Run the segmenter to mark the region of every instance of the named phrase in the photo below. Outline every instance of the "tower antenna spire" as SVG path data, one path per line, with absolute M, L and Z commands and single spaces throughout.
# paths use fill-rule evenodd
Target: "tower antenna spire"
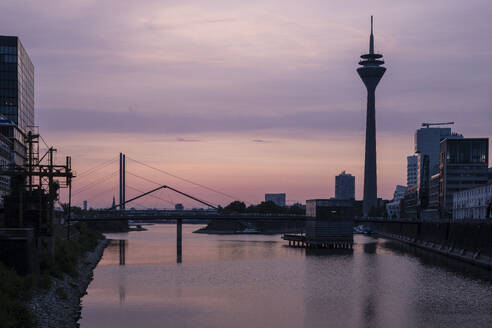
M 374 54 L 374 44 L 373 27 L 373 17 L 371 14 L 371 26 L 370 43 L 370 47 L 369 52 L 370 54 Z

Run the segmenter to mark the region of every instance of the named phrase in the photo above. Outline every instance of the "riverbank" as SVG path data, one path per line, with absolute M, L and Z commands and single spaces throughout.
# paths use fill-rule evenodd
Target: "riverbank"
M 480 252 L 474 252 L 461 248 L 456 248 L 451 246 L 447 246 L 437 243 L 420 240 L 400 235 L 381 232 L 376 233 L 376 234 L 389 239 L 393 239 L 416 247 L 440 254 L 441 255 L 479 266 L 488 270 L 492 270 L 492 257 L 487 256 L 479 253 Z
M 35 292 L 32 298 L 27 304 L 37 322 L 37 327 L 51 327 L 56 328 L 77 327 L 77 323 L 80 317 L 80 312 L 81 308 L 80 303 L 81 298 L 85 295 L 88 286 L 93 277 L 93 270 L 100 260 L 109 241 L 106 239 L 100 239 L 93 251 L 86 252 L 78 262 L 77 269 L 78 273 L 74 276 L 64 273 L 61 278 L 53 278 L 50 286 L 47 290 Z

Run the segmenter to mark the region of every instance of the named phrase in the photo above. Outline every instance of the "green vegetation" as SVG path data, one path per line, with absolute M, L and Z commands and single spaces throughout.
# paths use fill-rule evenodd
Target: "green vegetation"
M 245 203 L 240 201 L 233 201 L 228 205 L 220 210 L 221 213 L 243 213 L 278 214 L 290 214 L 305 215 L 305 210 L 300 207 L 295 205 L 288 207 L 277 206 L 274 202 L 270 201 L 266 202 L 262 202 L 259 204 L 246 207 Z
M 13 270 L 6 267 L 0 262 L 0 327 L 34 327 L 35 325 L 34 319 L 30 311 L 23 303 L 31 297 L 33 289 L 35 285 L 35 279 L 31 276 L 21 277 Z
M 66 300 L 68 297 L 65 291 L 62 287 L 58 287 L 56 290 L 56 292 L 57 296 L 61 298 L 62 299 Z
M 35 321 L 29 309 L 24 304 L 29 300 L 35 290 L 44 290 L 50 288 L 52 277 L 61 278 L 65 273 L 75 277 L 77 274 L 77 264 L 79 259 L 85 252 L 93 250 L 97 246 L 98 240 L 103 238 L 102 234 L 98 232 L 87 228 L 87 226 L 81 224 L 74 227 L 74 231 L 79 233 L 79 238 L 70 240 L 56 240 L 54 256 L 46 249 L 40 252 L 39 256 L 40 266 L 40 275 L 36 277 L 35 275 L 21 276 L 14 270 L 6 267 L 4 264 L 0 263 L 0 328 L 7 327 L 24 328 L 35 327 Z M 56 293 L 62 299 L 67 299 L 67 293 L 61 288 L 57 288 Z
M 81 224 L 74 227 L 80 234 L 79 239 L 63 240 L 57 240 L 55 244 L 55 252 L 54 257 L 46 250 L 42 251 L 40 255 L 40 273 L 58 278 L 62 277 L 64 273 L 74 277 L 78 274 L 77 269 L 77 264 L 79 259 L 85 252 L 93 250 L 97 246 L 98 240 L 103 238 L 102 234 L 96 231 L 89 229 L 85 224 Z

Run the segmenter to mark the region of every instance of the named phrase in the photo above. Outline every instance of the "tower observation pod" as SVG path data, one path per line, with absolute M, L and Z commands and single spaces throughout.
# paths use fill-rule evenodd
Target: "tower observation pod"
M 363 205 L 363 212 L 364 216 L 368 216 L 372 208 L 377 207 L 377 177 L 376 154 L 376 133 L 375 110 L 375 90 L 386 69 L 383 65 L 382 55 L 374 53 L 373 18 L 371 15 L 371 30 L 369 46 L 369 53 L 362 55 L 358 65 L 362 66 L 356 69 L 367 90 L 367 106 L 366 127 L 365 150 L 364 184 Z

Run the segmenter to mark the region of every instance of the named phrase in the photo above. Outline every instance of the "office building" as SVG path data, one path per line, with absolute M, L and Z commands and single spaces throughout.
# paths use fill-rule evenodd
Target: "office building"
M 485 186 L 488 182 L 488 156 L 489 138 L 462 138 L 460 139 L 444 139 L 441 143 L 440 184 L 440 192 L 439 203 L 441 210 L 441 214 L 445 217 L 450 217 L 453 207 L 453 194 L 460 191 L 476 187 Z
M 87 211 L 88 205 L 88 204 L 87 200 L 84 200 L 83 203 L 83 210 L 86 211 Z
M 348 174 L 344 171 L 335 177 L 335 199 L 355 199 L 355 177 L 350 174 Z
M 6 137 L 0 134 L 0 168 L 6 168 L 11 162 L 11 141 Z M 10 191 L 10 176 L 0 176 L 0 208 L 4 208 L 4 198 Z
M 286 206 L 286 194 L 284 193 L 269 193 L 265 194 L 265 202 L 267 202 L 271 201 L 277 205 L 278 206 L 282 206 L 282 207 Z
M 184 209 L 184 208 L 183 204 L 179 203 L 178 203 L 176 204 L 175 205 L 175 210 L 178 211 L 183 211 Z
M 362 201 L 356 201 L 353 199 L 338 199 L 332 198 L 330 199 L 312 199 L 306 201 L 306 216 L 321 218 L 352 218 L 357 217 L 362 215 Z
M 409 187 L 417 184 L 418 164 L 418 158 L 415 154 L 411 156 L 407 156 L 407 187 Z
M 28 128 L 34 126 L 34 67 L 30 59 L 19 38 L 14 36 L 0 36 L 0 114 L 4 115 L 6 118 L 16 124 L 22 131 L 26 132 Z
M 425 209 L 423 213 L 425 219 L 437 218 L 441 218 L 440 207 L 440 173 L 437 173 L 430 178 L 428 204 L 427 209 Z
M 400 217 L 400 203 L 402 199 L 403 199 L 408 188 L 407 186 L 397 185 L 395 189 L 394 195 L 392 201 L 388 202 L 386 205 L 386 209 L 388 218 L 393 219 L 399 219 Z
M 403 198 L 400 202 L 400 217 L 407 219 L 415 219 L 419 218 L 419 210 L 418 205 L 419 207 L 418 191 L 417 184 L 412 186 L 408 187 L 405 193 Z
M 455 192 L 453 196 L 453 210 L 452 215 L 454 220 L 471 219 L 488 219 L 492 218 L 492 184 L 488 184 L 482 186 Z
M 428 174 L 429 179 L 433 175 L 439 172 L 440 158 L 440 142 L 445 139 L 459 138 L 463 138 L 462 134 L 452 133 L 451 128 L 429 127 L 429 122 L 426 127 L 418 129 L 415 133 L 415 152 L 418 158 L 417 163 L 417 185 L 425 184 L 426 175 Z M 428 159 L 428 165 L 425 163 Z
M 369 43 L 369 53 L 361 56 L 359 63 L 362 67 L 356 69 L 367 90 L 367 107 L 366 126 L 365 149 L 364 183 L 363 206 L 363 212 L 364 216 L 368 216 L 373 208 L 377 208 L 377 178 L 376 155 L 376 131 L 375 108 L 375 91 L 378 84 L 387 69 L 381 66 L 384 62 L 381 55 L 374 52 L 373 19 L 371 15 L 371 31 Z

